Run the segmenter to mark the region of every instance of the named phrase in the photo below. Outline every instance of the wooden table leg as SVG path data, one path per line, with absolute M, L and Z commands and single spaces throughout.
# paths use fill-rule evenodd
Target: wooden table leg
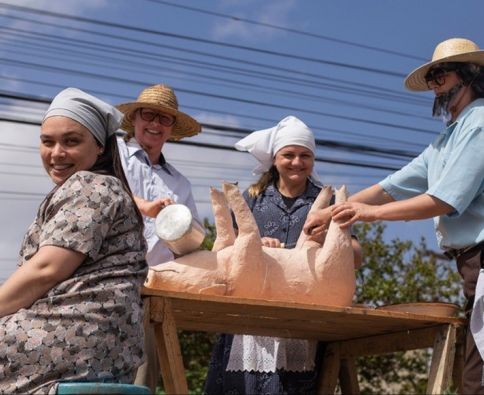
M 188 390 L 178 336 L 175 321 L 174 321 L 170 299 L 166 298 L 161 299 L 159 298 L 151 298 L 151 311 L 152 317 L 155 317 L 155 333 L 157 341 L 158 356 L 165 390 L 166 394 L 188 394 Z
M 337 383 L 340 370 L 341 363 L 340 354 L 340 344 L 336 342 L 334 343 L 327 343 L 322 365 L 319 375 L 320 376 L 317 391 L 318 394 L 334 394 Z
M 426 394 L 442 394 L 449 387 L 452 375 L 455 354 L 456 332 L 456 328 L 451 324 L 443 326 L 437 334 L 434 343 L 433 351 Z
M 458 328 L 457 331 L 456 347 L 452 375 L 452 381 L 453 387 L 457 392 L 457 394 L 462 394 L 463 385 L 462 380 L 462 375 L 464 363 L 464 352 L 465 336 L 465 332 L 462 328 Z
M 341 359 L 341 363 L 339 375 L 339 380 L 342 394 L 346 394 L 357 395 L 360 393 L 357 374 L 356 364 L 354 358 L 345 358 Z

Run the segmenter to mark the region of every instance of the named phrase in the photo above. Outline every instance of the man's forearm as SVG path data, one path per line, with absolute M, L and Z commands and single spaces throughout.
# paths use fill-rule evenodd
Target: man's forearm
M 350 196 L 348 199 L 349 202 L 356 202 L 368 204 L 373 205 L 380 205 L 392 202 L 395 200 L 378 184 L 374 185 L 369 187 Z
M 413 198 L 399 201 L 395 201 L 378 207 L 376 215 L 381 220 L 415 220 L 426 219 L 451 213 L 454 209 L 453 207 L 439 199 L 427 194 L 423 194 Z

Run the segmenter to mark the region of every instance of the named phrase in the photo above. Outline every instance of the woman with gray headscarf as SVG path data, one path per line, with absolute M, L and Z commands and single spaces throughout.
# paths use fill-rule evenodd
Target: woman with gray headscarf
M 55 97 L 42 122 L 40 140 L 40 154 L 44 167 L 55 186 L 40 205 L 36 219 L 27 231 L 20 252 L 18 268 L 0 287 L 0 393 L 55 393 L 59 381 L 94 381 L 132 383 L 137 368 L 143 361 L 143 325 L 142 304 L 139 291 L 147 272 L 145 258 L 146 248 L 142 232 L 142 218 L 131 196 L 118 156 L 115 134 L 122 120 L 122 114 L 110 105 L 78 89 L 67 88 Z

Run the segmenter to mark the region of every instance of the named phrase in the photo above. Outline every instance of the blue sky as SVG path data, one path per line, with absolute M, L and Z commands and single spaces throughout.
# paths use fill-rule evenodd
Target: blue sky
M 351 193 L 377 182 L 421 151 L 440 131 L 443 122 L 430 118 L 432 95 L 407 92 L 402 85 L 404 76 L 430 58 L 436 44 L 450 37 L 466 37 L 484 47 L 482 23 L 484 4 L 481 0 L 370 1 L 276 0 L 81 0 L 0 1 L 0 118 L 35 122 L 41 119 L 46 104 L 7 98 L 10 94 L 51 99 L 62 87 L 75 86 L 97 95 L 113 104 L 133 100 L 144 86 L 156 83 L 167 83 L 175 88 L 181 108 L 205 124 L 216 125 L 190 141 L 199 144 L 216 144 L 229 147 L 248 131 L 270 127 L 287 115 L 296 115 L 311 128 L 322 144 L 318 150 L 317 170 L 323 181 L 336 187 L 346 183 Z M 42 169 L 38 157 L 38 126 L 0 121 L 0 215 L 3 225 L 0 231 L 0 280 L 14 269 L 16 255 L 26 228 L 34 217 L 41 198 L 52 186 Z M 172 144 L 165 146 L 165 155 L 191 180 L 201 216 L 211 218 L 207 187 L 220 185 L 222 180 L 239 181 L 242 189 L 256 179 L 250 174 L 254 163 L 248 154 L 226 150 Z M 423 235 L 431 248 L 437 248 L 431 221 L 388 224 L 387 236 L 418 241 Z M 7 4 L 30 8 L 12 10 Z

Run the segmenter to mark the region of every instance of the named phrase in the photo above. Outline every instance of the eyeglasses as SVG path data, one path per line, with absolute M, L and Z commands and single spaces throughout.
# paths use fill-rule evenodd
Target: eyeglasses
M 155 120 L 157 117 L 159 123 L 164 126 L 172 126 L 174 125 L 176 121 L 176 117 L 175 117 L 171 115 L 161 113 L 153 111 L 153 110 L 145 108 L 140 108 L 139 113 L 141 117 L 144 121 L 151 122 Z
M 427 73 L 424 78 L 426 82 L 429 89 L 431 89 L 431 83 L 439 87 L 445 84 L 445 78 L 448 73 L 458 69 L 453 65 L 441 65 L 434 68 L 430 69 Z

